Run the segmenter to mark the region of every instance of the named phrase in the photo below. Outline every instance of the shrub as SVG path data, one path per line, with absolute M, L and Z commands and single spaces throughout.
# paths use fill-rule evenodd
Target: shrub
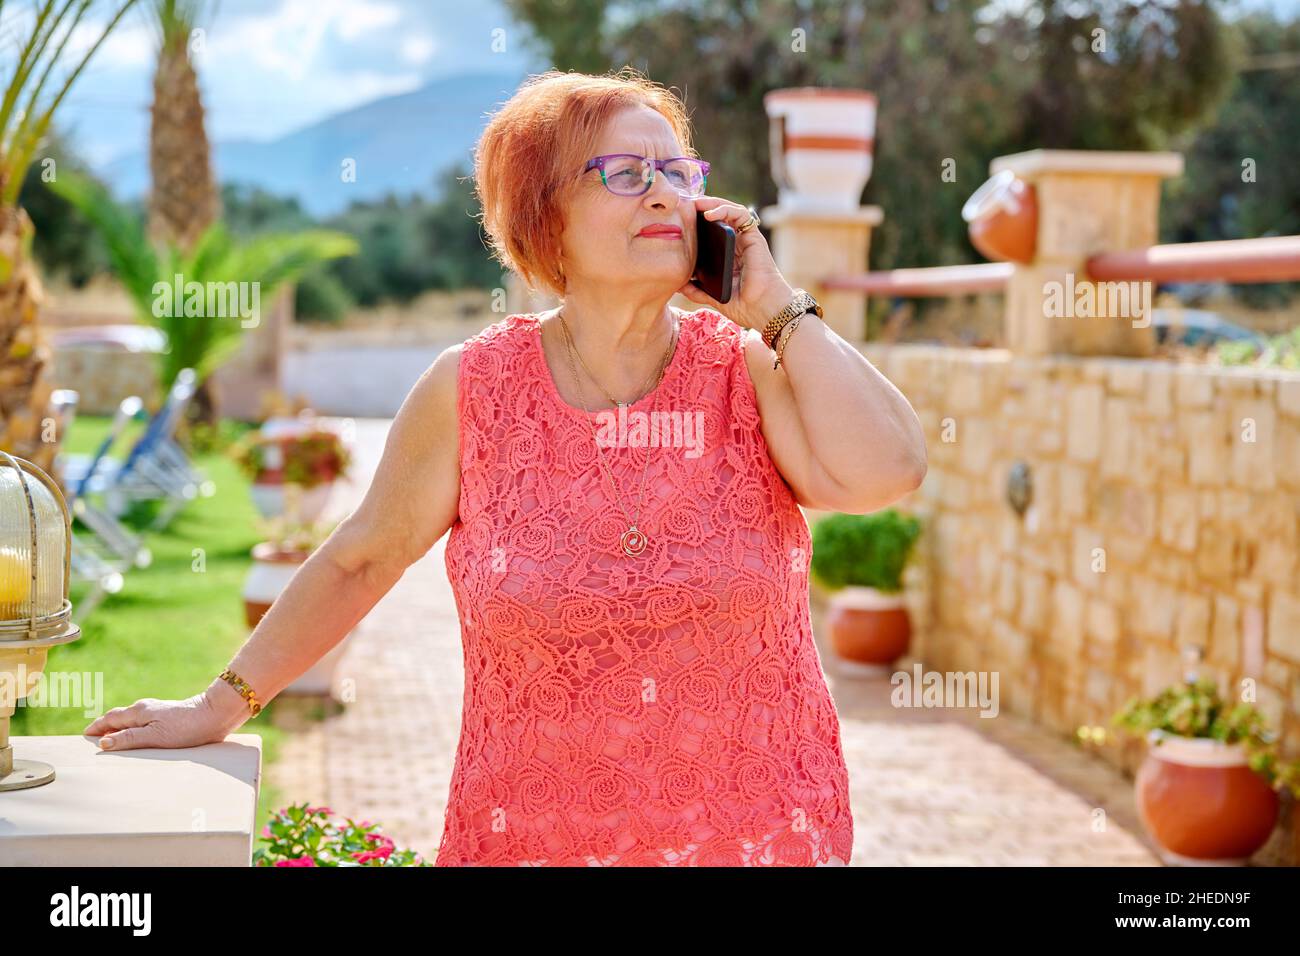
M 812 532 L 813 552 L 810 567 L 816 578 L 829 589 L 836 589 L 848 586 L 866 586 L 885 592 L 899 592 L 902 588 L 902 574 L 921 529 L 920 520 L 893 509 L 887 509 L 871 514 L 833 514 L 817 522 Z
M 351 463 L 351 454 L 340 436 L 332 431 L 320 428 L 311 431 L 269 438 L 257 433 L 246 436 L 229 452 L 244 472 L 254 481 L 280 481 L 301 485 L 305 490 L 333 480 L 346 472 Z
M 1300 369 L 1300 326 L 1290 332 L 1268 337 L 1262 347 L 1250 342 L 1220 342 L 1216 348 L 1216 354 L 1221 365 L 1254 365 L 1292 370 Z

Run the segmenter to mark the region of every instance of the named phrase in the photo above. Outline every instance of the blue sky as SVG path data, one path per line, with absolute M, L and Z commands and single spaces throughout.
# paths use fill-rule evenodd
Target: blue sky
M 546 69 L 524 50 L 522 29 L 516 26 L 497 0 L 218 0 L 204 39 L 204 50 L 195 54 L 212 139 L 270 139 L 334 113 L 386 95 L 410 91 L 434 79 L 459 73 Z M 79 152 L 96 165 L 146 143 L 156 37 L 143 9 L 132 11 L 96 55 L 60 110 L 60 125 L 70 131 Z
M 202 51 L 194 54 L 208 115 L 208 132 L 213 140 L 270 139 L 334 113 L 386 95 L 410 91 L 436 78 L 467 72 L 524 72 L 544 69 L 549 65 L 531 58 L 524 45 L 524 33 L 507 14 L 499 0 L 216 0 Z M 155 38 L 142 1 L 106 43 L 70 95 L 60 114 L 60 125 L 71 132 L 78 151 L 97 166 L 125 152 L 141 149 L 147 137 Z M 1300 0 L 1238 0 L 1241 8 L 1268 7 L 1295 16 Z

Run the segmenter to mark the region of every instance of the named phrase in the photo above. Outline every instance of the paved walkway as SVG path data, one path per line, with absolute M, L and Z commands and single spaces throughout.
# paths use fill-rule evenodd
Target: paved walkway
M 855 819 L 854 865 L 1158 865 L 1135 818 L 1131 783 L 1101 761 L 1009 714 L 982 720 L 975 712 L 897 709 L 889 705 L 889 682 L 841 676 L 827 665 L 840 716 Z M 303 721 L 277 698 L 275 718 L 299 728 L 267 775 L 288 801 L 309 800 L 357 818 L 378 821 L 400 846 L 411 846 L 432 858 L 438 844 L 459 727 L 463 674 L 458 621 L 443 561 L 445 536 L 379 603 L 352 634 L 339 677 L 355 684 L 355 700 L 322 721 Z M 330 508 L 336 518 L 359 503 L 382 451 L 387 419 L 356 419 L 358 474 Z M 1105 825 L 1097 826 L 1095 808 L 1105 809 Z

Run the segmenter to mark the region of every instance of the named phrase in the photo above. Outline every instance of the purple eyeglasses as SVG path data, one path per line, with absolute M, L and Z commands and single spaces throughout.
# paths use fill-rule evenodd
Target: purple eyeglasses
M 583 172 L 596 168 L 600 170 L 603 184 L 610 191 L 621 196 L 636 196 L 645 194 L 652 185 L 656 171 L 662 170 L 675 191 L 688 198 L 696 198 L 704 193 L 710 166 L 708 162 L 689 157 L 678 157 L 654 160 L 634 154 L 607 154 L 590 159 Z

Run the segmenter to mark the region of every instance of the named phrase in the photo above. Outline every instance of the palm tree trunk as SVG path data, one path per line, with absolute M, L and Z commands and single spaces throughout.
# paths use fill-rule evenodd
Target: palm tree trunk
M 186 25 L 165 24 L 154 82 L 150 143 L 152 188 L 149 205 L 151 238 L 156 242 L 171 241 L 187 251 L 220 215 L 220 197 L 212 168 L 203 107 L 196 74 L 188 56 L 189 30 Z M 206 379 L 199 383 L 186 419 L 215 426 L 219 418 L 215 389 Z
M 172 241 L 189 251 L 197 239 L 220 216 L 220 199 L 211 164 L 209 142 L 205 131 L 204 113 L 196 73 L 188 58 L 188 30 L 169 30 L 160 50 L 154 81 L 150 139 L 150 161 L 152 188 L 149 206 L 151 239 Z
M 202 424 L 215 427 L 220 419 L 220 410 L 217 392 L 213 378 L 210 374 L 197 385 L 185 417 L 187 424 Z
M 53 463 L 63 437 L 55 432 L 48 415 L 52 386 L 46 373 L 52 357 L 38 320 L 42 289 L 31 255 L 32 222 L 20 207 L 0 207 L 0 430 L 0 447 L 15 456 L 29 460 L 53 476 Z

